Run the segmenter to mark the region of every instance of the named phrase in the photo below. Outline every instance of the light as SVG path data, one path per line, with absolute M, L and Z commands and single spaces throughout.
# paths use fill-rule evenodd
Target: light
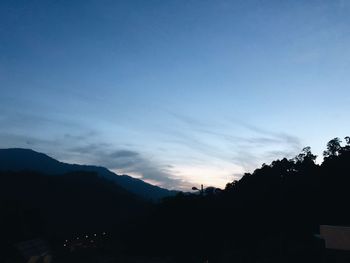
M 88 235 L 86 235 L 85 238 L 88 238 Z
M 202 183 L 201 185 L 201 189 L 199 189 L 196 187 L 195 186 L 193 187 L 192 188 L 193 191 L 199 191 L 202 196 L 204 192 L 203 185 Z

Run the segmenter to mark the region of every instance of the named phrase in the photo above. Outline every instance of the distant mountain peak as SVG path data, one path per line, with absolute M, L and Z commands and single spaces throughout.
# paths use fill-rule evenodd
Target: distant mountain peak
M 38 172 L 51 175 L 59 175 L 71 172 L 81 171 L 94 172 L 100 176 L 110 181 L 132 193 L 149 200 L 158 200 L 167 196 L 173 195 L 177 192 L 165 189 L 145 182 L 139 179 L 126 175 L 118 175 L 104 167 L 91 165 L 68 164 L 68 163 L 61 162 L 43 153 L 38 152 L 31 149 L 21 148 L 10 148 L 8 149 L 0 149 L 0 171 L 23 171 L 25 170 Z

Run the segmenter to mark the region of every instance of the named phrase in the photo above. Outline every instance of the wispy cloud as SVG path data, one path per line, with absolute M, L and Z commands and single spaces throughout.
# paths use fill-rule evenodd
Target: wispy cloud
M 178 188 L 189 189 L 189 187 L 183 179 L 177 177 L 170 171 L 174 167 L 170 164 L 161 164 L 155 161 L 143 154 L 134 150 L 122 149 L 107 143 L 89 143 L 89 134 L 74 135 L 66 134 L 63 137 L 54 139 L 40 139 L 32 136 L 0 133 L 1 148 L 9 148 L 13 147 L 30 148 L 47 154 L 61 161 L 102 166 L 119 173 L 134 175 L 150 183 L 171 189 Z
M 186 126 L 185 132 L 180 136 L 176 136 L 177 142 L 186 144 L 187 147 L 191 147 L 195 150 L 204 152 L 208 155 L 236 164 L 247 171 L 252 171 L 264 162 L 269 162 L 275 159 L 287 157 L 288 158 L 294 157 L 302 148 L 302 143 L 298 137 L 284 132 L 276 132 L 253 125 L 240 120 L 234 119 L 224 123 L 206 123 L 188 116 L 182 116 L 178 114 L 171 115 Z M 182 142 L 177 139 L 182 137 Z
M 92 162 L 106 167 L 116 172 L 134 175 L 138 175 L 142 179 L 148 182 L 167 188 L 180 188 L 187 187 L 185 181 L 173 175 L 169 169 L 173 168 L 169 164 L 164 165 L 152 160 L 141 153 L 134 150 L 122 149 L 116 149 L 112 146 L 103 144 L 97 145 L 93 144 L 80 147 L 76 147 L 69 150 L 74 153 L 78 153 Z
M 40 133 L 27 132 L 19 125 L 8 132 L 0 128 L 0 139 L 1 147 L 26 147 L 46 153 L 62 161 L 104 166 L 119 173 L 130 174 L 149 182 L 168 188 L 175 188 L 190 189 L 191 184 L 204 181 L 210 184 L 219 184 L 237 177 L 238 172 L 252 171 L 264 162 L 269 162 L 277 158 L 292 157 L 301 150 L 302 146 L 299 138 L 290 134 L 279 132 L 273 132 L 238 120 L 228 121 L 224 123 L 210 123 L 188 116 L 182 116 L 178 114 L 169 114 L 173 125 L 158 130 L 157 144 L 152 148 L 149 143 L 145 149 L 143 145 L 128 141 L 121 143 L 108 141 L 99 131 L 76 124 L 76 129 L 66 129 L 61 133 L 45 136 Z M 34 116 L 34 121 L 39 127 L 55 124 L 52 120 L 41 119 Z M 29 116 L 18 116 L 18 120 L 25 119 Z M 71 127 L 66 123 L 56 124 Z

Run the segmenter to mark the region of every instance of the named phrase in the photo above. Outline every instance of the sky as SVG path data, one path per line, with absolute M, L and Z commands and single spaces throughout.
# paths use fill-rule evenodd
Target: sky
M 0 5 L 0 148 L 22 147 L 43 152 L 61 161 L 104 166 L 120 174 L 127 174 L 167 188 L 188 190 L 201 184 L 221 187 L 262 165 L 283 157 L 292 158 L 306 146 L 310 146 L 321 163 L 323 151 L 331 138 L 349 136 L 350 87 L 350 1 L 344 0 L 277 1 L 271 0 L 226 0 L 110 1 L 100 0 L 68 1 L 25 1 L 1 0 Z

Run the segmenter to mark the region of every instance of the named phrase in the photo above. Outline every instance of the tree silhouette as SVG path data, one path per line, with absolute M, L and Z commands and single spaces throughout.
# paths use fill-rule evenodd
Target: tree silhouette
M 336 156 L 338 155 L 342 148 L 341 145 L 341 140 L 337 137 L 331 140 L 327 143 L 327 150 L 324 151 L 323 154 L 325 158 Z

